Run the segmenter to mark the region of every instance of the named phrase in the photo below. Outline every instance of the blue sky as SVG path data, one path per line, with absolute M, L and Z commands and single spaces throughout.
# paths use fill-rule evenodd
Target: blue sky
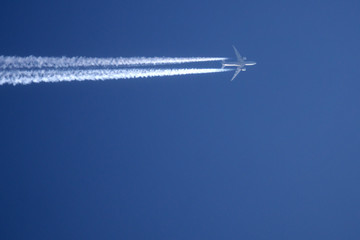
M 0 56 L 77 56 L 100 57 L 164 56 L 175 57 L 235 57 L 231 45 L 235 45 L 241 54 L 259 63 L 239 75 L 235 82 L 230 82 L 232 73 L 142 79 L 112 80 L 101 82 L 44 83 L 21 86 L 0 85 L 0 167 L 1 239 L 358 239 L 360 235 L 359 180 L 360 139 L 359 80 L 360 5 L 358 1 L 169 1 L 81 1 L 17 1 L 2 1 L 0 12 Z

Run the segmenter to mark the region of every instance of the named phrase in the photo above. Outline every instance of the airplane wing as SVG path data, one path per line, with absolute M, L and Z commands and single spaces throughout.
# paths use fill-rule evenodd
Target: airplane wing
M 237 68 L 231 80 L 232 82 L 236 77 L 239 73 L 240 73 L 242 69 L 240 68 L 241 67 Z
M 242 63 L 243 62 L 244 62 L 242 57 L 239 53 L 237 49 L 236 49 L 234 45 L 233 47 L 238 61 Z

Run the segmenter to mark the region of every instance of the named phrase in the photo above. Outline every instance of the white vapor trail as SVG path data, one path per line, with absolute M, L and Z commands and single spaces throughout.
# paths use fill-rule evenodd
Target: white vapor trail
M 0 71 L 0 85 L 5 84 L 10 84 L 14 85 L 21 84 L 26 84 L 44 82 L 54 82 L 73 81 L 96 80 L 121 79 L 136 78 L 144 78 L 162 76 L 170 76 L 181 75 L 196 74 L 213 73 L 231 71 L 231 69 L 207 69 L 190 68 L 186 69 L 91 69 L 85 70 L 81 69 L 61 70 L 22 70 Z
M 228 59 L 226 58 L 219 58 L 221 57 L 213 58 L 200 57 L 184 58 L 154 57 L 152 58 L 139 57 L 123 58 L 99 58 L 77 57 L 40 57 L 30 56 L 26 57 L 6 56 L 0 56 L 0 70 L 17 69 L 22 68 L 26 69 L 41 68 L 65 68 L 88 67 L 109 67 L 132 66 L 158 65 L 173 64 L 190 63 L 199 62 L 220 61 Z

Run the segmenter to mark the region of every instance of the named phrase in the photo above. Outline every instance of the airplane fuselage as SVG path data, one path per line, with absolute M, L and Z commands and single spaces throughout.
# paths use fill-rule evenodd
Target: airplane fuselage
M 256 64 L 256 62 L 252 61 L 244 61 L 243 63 L 237 62 L 227 62 L 223 63 L 223 67 L 240 67 L 251 66 Z

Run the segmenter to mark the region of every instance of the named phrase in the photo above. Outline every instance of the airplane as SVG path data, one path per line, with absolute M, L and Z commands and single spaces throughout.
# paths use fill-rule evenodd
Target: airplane
M 256 64 L 256 62 L 252 61 L 247 61 L 247 59 L 246 57 L 242 57 L 239 53 L 237 49 L 233 46 L 237 58 L 237 62 L 223 62 L 222 64 L 222 68 L 229 67 L 237 67 L 237 68 L 231 80 L 232 82 L 238 74 L 242 71 L 246 71 L 246 66 L 251 66 Z

